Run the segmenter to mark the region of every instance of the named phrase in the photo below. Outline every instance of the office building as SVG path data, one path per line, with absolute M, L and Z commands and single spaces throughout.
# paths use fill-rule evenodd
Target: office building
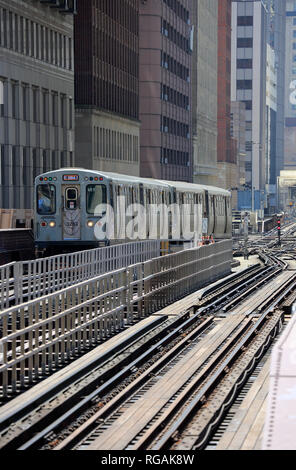
M 195 183 L 217 185 L 218 166 L 217 165 L 217 103 L 218 99 L 217 95 L 218 85 L 218 4 L 217 0 L 200 0 L 197 2 L 193 2 L 193 21 L 194 29 L 192 63 L 192 116 L 193 150 L 193 180 Z
M 226 189 L 237 188 L 238 182 L 238 174 L 237 157 L 238 143 L 232 139 L 231 134 L 231 40 L 231 22 L 232 4 L 231 0 L 219 0 L 218 5 L 218 75 L 217 94 L 218 98 L 217 109 L 217 128 L 218 132 L 217 141 L 217 160 L 218 170 L 217 185 Z
M 140 20 L 139 24 L 140 42 L 140 119 L 141 123 L 140 138 L 140 149 L 141 157 L 140 172 L 141 176 L 173 180 L 192 181 L 192 162 L 191 83 L 192 38 L 191 11 L 191 4 L 197 3 L 189 0 L 151 0 L 140 2 Z
M 75 1 L 58 0 L 58 2 L 30 0 L 0 0 L 0 165 L 0 209 L 33 209 L 33 181 L 35 176 L 43 172 L 63 166 L 71 166 L 74 162 L 74 71 L 73 46 L 73 16 L 76 6 Z M 57 8 L 51 8 L 54 4 Z
M 246 1 L 248 0 L 232 1 L 232 66 L 231 97 L 232 101 L 241 101 L 245 103 L 246 112 L 246 160 L 245 165 L 246 183 L 252 191 L 252 205 L 254 209 L 254 191 L 264 191 L 266 179 L 265 151 L 266 139 L 265 135 L 266 131 L 266 65 L 267 43 L 267 11 L 264 3 L 260 0 Z
M 76 133 L 76 161 L 79 166 L 104 171 L 109 171 L 138 176 L 139 172 L 139 139 L 140 133 L 139 110 L 139 0 L 111 0 L 99 2 L 95 0 L 84 1 L 80 0 L 74 25 L 75 39 L 75 111 Z

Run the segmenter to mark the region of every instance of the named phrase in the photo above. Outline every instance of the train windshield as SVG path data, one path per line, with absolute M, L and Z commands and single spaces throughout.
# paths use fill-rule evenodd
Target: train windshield
M 88 185 L 86 189 L 86 209 L 88 214 L 95 215 L 96 209 L 96 207 L 100 205 L 101 204 L 106 204 L 107 200 L 107 193 L 106 186 L 104 185 L 98 185 L 92 184 L 94 185 Z
M 45 184 L 43 185 L 38 185 L 37 188 L 37 210 L 40 215 L 50 215 L 55 213 L 56 209 L 56 189 L 54 185 L 50 184 Z

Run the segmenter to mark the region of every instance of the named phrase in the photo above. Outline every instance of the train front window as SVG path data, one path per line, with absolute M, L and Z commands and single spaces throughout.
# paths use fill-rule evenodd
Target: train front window
M 107 200 L 107 190 L 105 185 L 88 185 L 86 189 L 86 209 L 88 214 L 95 215 L 96 209 L 96 207 L 102 204 L 106 204 Z
M 43 215 L 51 215 L 55 213 L 56 211 L 56 190 L 54 185 L 50 184 L 46 184 L 42 185 L 38 185 L 37 188 L 37 210 L 38 214 Z
M 67 188 L 66 191 L 66 199 L 65 197 L 66 209 L 69 210 L 76 210 L 78 205 L 78 192 L 76 188 Z

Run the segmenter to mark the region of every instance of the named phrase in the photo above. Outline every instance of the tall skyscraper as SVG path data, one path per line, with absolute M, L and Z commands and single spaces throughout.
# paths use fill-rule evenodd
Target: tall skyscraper
M 265 158 L 266 108 L 266 62 L 267 40 L 267 10 L 262 0 L 241 0 L 232 2 L 232 79 L 231 100 L 245 102 L 246 111 L 246 182 L 253 191 L 252 206 L 254 206 L 254 190 L 264 191 L 266 178 Z
M 191 0 L 142 0 L 140 4 L 140 105 L 141 137 L 141 176 L 175 180 L 192 181 L 191 93 L 191 57 L 192 52 L 191 31 Z
M 296 2 L 292 0 L 287 0 L 286 5 L 286 62 L 285 67 L 286 71 L 285 88 L 285 166 L 285 170 L 296 170 Z
M 19 209 L 33 209 L 33 178 L 43 172 L 63 166 L 71 166 L 74 162 L 74 72 L 73 47 L 73 15 L 76 3 L 74 0 L 54 2 L 58 8 L 51 8 L 53 2 L 32 0 L 0 0 L 0 158 L 0 208 Z
M 274 168 L 270 176 L 270 184 L 276 185 L 277 179 L 284 167 L 284 148 L 285 108 L 285 68 L 286 46 L 286 0 L 269 0 L 271 3 L 271 9 L 273 13 L 271 19 L 270 31 L 271 30 L 270 44 L 275 53 L 275 59 L 277 108 L 276 121 L 276 158 Z
M 75 18 L 75 99 L 76 121 L 76 161 L 78 165 L 91 169 L 110 171 L 133 175 L 139 175 L 139 134 L 140 130 L 139 113 L 139 0 L 110 0 L 106 1 L 86 0 L 78 0 L 78 13 Z

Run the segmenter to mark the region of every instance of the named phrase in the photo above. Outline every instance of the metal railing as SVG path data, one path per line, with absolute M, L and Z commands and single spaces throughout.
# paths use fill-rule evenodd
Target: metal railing
M 0 312 L 0 394 L 6 395 L 50 372 L 78 354 L 99 343 L 102 339 L 106 339 L 123 328 L 196 290 L 206 284 L 230 272 L 232 257 L 232 241 L 226 240 L 215 244 L 188 250 L 128 266 L 87 280 L 42 297 Z
M 0 309 L 8 308 L 12 302 L 18 304 L 64 288 L 95 276 L 109 272 L 132 264 L 139 263 L 160 255 L 160 240 L 147 240 L 105 247 L 68 254 L 63 254 L 50 257 L 27 261 L 14 262 L 0 267 Z

